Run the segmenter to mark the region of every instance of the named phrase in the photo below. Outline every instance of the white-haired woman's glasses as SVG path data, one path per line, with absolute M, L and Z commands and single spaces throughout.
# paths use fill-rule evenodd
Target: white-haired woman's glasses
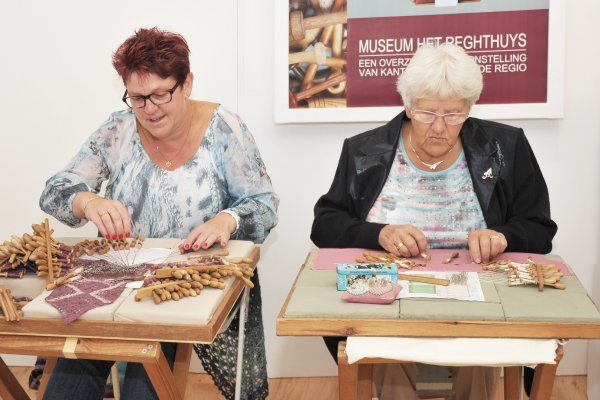
M 458 125 L 463 123 L 468 117 L 468 113 L 454 113 L 438 114 L 434 112 L 422 110 L 412 110 L 412 117 L 417 121 L 422 123 L 431 124 L 439 117 L 443 118 L 444 122 L 448 125 Z

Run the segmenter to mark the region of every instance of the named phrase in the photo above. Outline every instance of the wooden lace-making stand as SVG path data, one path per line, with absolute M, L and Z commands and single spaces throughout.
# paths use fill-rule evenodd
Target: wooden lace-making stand
M 238 339 L 238 350 L 236 384 L 236 400 L 240 397 L 245 316 L 249 298 L 249 290 L 240 279 L 236 279 L 226 291 L 207 325 L 199 325 L 171 323 L 78 320 L 66 326 L 61 319 L 22 317 L 19 322 L 0 321 L 0 354 L 36 355 L 50 357 L 46 366 L 49 370 L 53 369 L 57 357 L 136 362 L 142 363 L 160 400 L 176 400 L 184 398 L 193 343 L 212 343 L 238 300 L 242 296 L 240 307 L 240 335 Z M 29 397 L 0 357 L 0 398 L 7 400 L 23 400 Z M 160 342 L 175 342 L 179 344 L 177 350 L 173 371 L 169 367 L 167 360 L 161 350 Z M 249 256 L 253 260 L 251 268 L 255 268 L 260 256 L 259 247 L 255 246 Z M 161 307 L 149 300 L 149 306 L 156 307 L 156 312 L 161 313 Z M 178 302 L 185 308 L 186 298 Z M 46 378 L 42 382 L 41 392 L 45 388 Z
M 529 319 L 513 315 L 502 315 L 476 319 L 445 318 L 439 319 L 419 318 L 415 310 L 415 304 L 413 299 L 410 319 L 402 315 L 402 304 L 405 300 L 400 300 L 400 307 L 349 303 L 340 305 L 340 292 L 335 289 L 336 275 L 335 270 L 311 270 L 312 258 L 310 253 L 298 275 L 277 318 L 277 336 L 367 336 L 463 338 L 476 337 L 493 338 L 600 339 L 600 313 L 574 275 L 563 278 L 567 286 L 566 290 L 547 289 L 544 293 L 554 297 L 552 302 L 545 304 L 540 296 L 532 307 L 536 317 Z M 345 342 L 341 342 L 338 351 L 339 400 L 372 399 L 372 364 L 401 361 L 376 358 L 364 359 L 349 365 L 345 351 Z M 550 400 L 556 368 L 563 354 L 563 348 L 560 344 L 557 349 L 556 364 L 541 364 L 537 365 L 530 400 Z M 499 296 L 498 310 L 512 309 L 519 296 L 541 295 L 534 287 L 509 287 L 505 286 Z M 517 400 L 522 389 L 520 367 L 504 367 L 505 399 Z M 554 318 L 556 303 L 570 296 L 569 301 L 564 301 L 566 308 L 562 311 L 560 320 Z M 567 315 L 570 307 L 587 309 L 585 317 L 580 318 Z M 365 317 L 366 311 L 364 306 L 375 307 L 368 309 L 377 312 L 383 308 L 387 314 L 376 317 Z M 448 301 L 427 299 L 427 303 L 440 302 L 436 310 L 443 314 Z M 319 298 L 319 305 L 315 304 L 312 298 Z

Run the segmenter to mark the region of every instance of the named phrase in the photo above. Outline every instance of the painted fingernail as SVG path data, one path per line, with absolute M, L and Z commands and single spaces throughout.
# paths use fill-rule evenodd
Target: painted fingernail
M 130 232 L 126 232 L 126 237 L 130 237 Z
M 118 237 L 119 239 L 123 239 L 124 237 L 123 233 L 122 235 L 121 233 Z
M 204 242 L 202 245 L 202 247 L 207 248 L 208 248 L 208 243 Z
M 195 250 L 197 250 L 201 247 L 197 244 L 194 244 L 193 249 Z
M 189 250 L 190 248 L 190 244 L 188 243 L 187 242 L 184 246 L 185 251 L 186 250 Z
M 117 235 L 113 235 L 112 238 L 114 240 L 115 240 L 119 237 Z

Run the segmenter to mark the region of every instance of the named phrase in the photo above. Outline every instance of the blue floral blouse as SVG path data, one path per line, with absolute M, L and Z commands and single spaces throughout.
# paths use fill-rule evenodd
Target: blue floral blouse
M 105 197 L 120 201 L 128 210 L 132 218 L 132 233 L 139 233 L 148 237 L 170 237 L 184 238 L 198 225 L 212 218 L 225 208 L 239 214 L 240 223 L 232 238 L 262 242 L 277 222 L 276 214 L 279 198 L 273 191 L 272 185 L 252 135 L 239 117 L 222 106 L 218 106 L 214 111 L 203 139 L 195 155 L 183 165 L 172 171 L 163 170 L 151 160 L 142 145 L 138 134 L 135 115 L 129 111 L 115 112 L 89 137 L 80 150 L 64 169 L 49 179 L 40 199 L 41 209 L 71 227 L 79 227 L 87 222 L 74 216 L 72 209 L 73 198 L 79 193 L 86 191 L 98 193 L 106 181 Z

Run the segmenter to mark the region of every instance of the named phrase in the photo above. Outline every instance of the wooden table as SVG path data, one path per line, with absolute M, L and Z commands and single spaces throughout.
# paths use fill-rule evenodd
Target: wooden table
M 341 292 L 335 293 L 335 271 L 311 270 L 311 254 L 309 254 L 302 267 L 277 318 L 277 336 L 387 336 L 410 337 L 454 337 L 521 338 L 600 339 L 600 313 L 585 291 L 577 294 L 579 305 L 588 303 L 589 318 L 554 320 L 545 320 L 543 316 L 552 314 L 552 310 L 539 307 L 538 315 L 530 320 L 514 320 L 460 319 L 421 319 L 414 316 L 404 319 L 399 311 L 398 317 L 386 318 L 357 317 L 351 311 L 354 306 L 366 306 L 349 303 L 345 304 L 342 309 L 335 311 L 314 307 L 305 316 L 298 312 L 298 304 L 304 304 L 302 297 L 309 293 L 311 298 L 319 298 L 321 304 L 338 301 Z M 338 366 L 340 400 L 371 399 L 371 368 L 373 363 L 398 362 L 393 360 L 367 359 L 354 364 L 348 364 L 342 348 Z M 541 364 L 537 366 L 530 399 L 543 400 L 550 399 L 555 373 L 562 354 L 562 345 L 557 352 L 557 364 Z M 505 399 L 518 399 L 521 388 L 519 383 L 520 367 L 505 368 Z M 567 285 L 567 290 L 548 292 L 548 296 L 573 296 L 572 292 L 581 288 L 576 277 L 571 276 Z M 511 293 L 518 294 L 522 291 L 538 291 L 533 287 L 510 287 Z M 405 300 L 399 300 L 400 309 Z M 371 307 L 383 307 L 375 305 L 367 305 Z M 293 304 L 294 312 L 290 312 Z
M 236 279 L 228 289 L 207 325 L 145 323 L 116 321 L 98 321 L 78 320 L 66 326 L 61 319 L 23 318 L 17 322 L 0 321 L 0 354 L 38 355 L 42 356 L 137 362 L 142 363 L 159 398 L 173 400 L 184 398 L 193 343 L 212 343 L 240 296 L 244 293 L 245 298 L 241 305 L 247 304 L 248 291 L 241 280 Z M 29 397 L 0 357 L 0 398 L 7 400 L 21 400 Z M 160 342 L 177 342 L 178 346 L 173 372 L 171 371 L 164 355 L 161 350 Z M 260 255 L 259 247 L 254 247 L 250 257 L 253 261 L 252 266 L 255 267 Z M 240 317 L 240 323 L 244 323 L 244 318 Z

